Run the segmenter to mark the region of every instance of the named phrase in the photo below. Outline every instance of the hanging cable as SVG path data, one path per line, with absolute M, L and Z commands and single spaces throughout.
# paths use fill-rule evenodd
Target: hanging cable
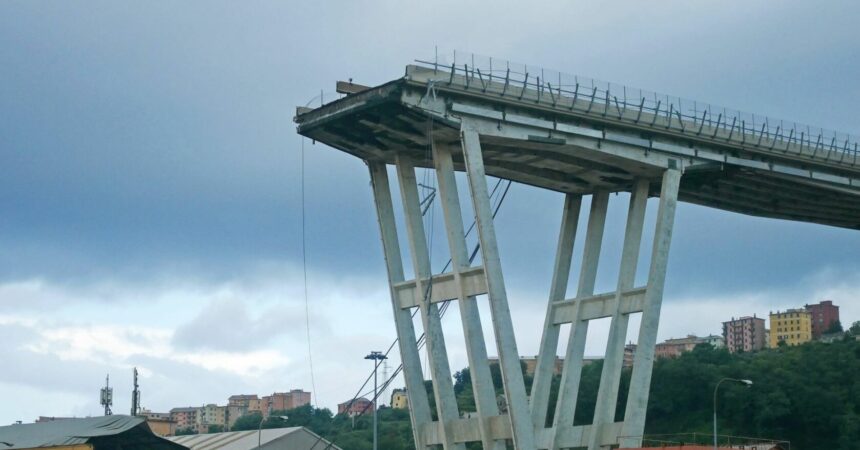
M 306 245 L 305 184 L 305 151 L 304 146 L 305 138 L 301 136 L 301 155 L 300 170 L 301 174 L 300 178 L 301 190 L 301 230 L 302 252 L 303 278 L 303 286 L 305 313 L 306 334 L 309 366 L 311 381 L 312 395 L 314 406 L 318 405 L 318 398 L 315 383 L 315 377 L 312 353 L 311 332 L 308 293 L 307 270 Z

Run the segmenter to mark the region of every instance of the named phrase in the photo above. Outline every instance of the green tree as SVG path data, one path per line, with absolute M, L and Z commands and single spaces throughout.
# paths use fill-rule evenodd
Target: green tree
M 254 430 L 259 428 L 262 418 L 262 416 L 260 412 L 255 411 L 241 416 L 236 420 L 234 424 L 231 428 L 231 431 Z
M 714 385 L 723 377 L 752 379 L 755 384 L 750 388 L 735 384 L 723 384 L 719 393 L 720 434 L 751 436 L 791 441 L 792 447 L 807 450 L 855 449 L 860 436 L 860 343 L 852 338 L 829 344 L 815 342 L 750 353 L 729 354 L 727 350 L 701 345 L 677 358 L 657 360 L 654 365 L 645 434 L 699 433 L 704 436 L 711 434 Z M 262 426 L 304 426 L 345 450 L 372 450 L 371 411 L 353 418 L 307 405 L 293 410 L 277 411 L 272 414 L 289 416 L 289 420 L 269 419 Z M 395 450 L 415 450 L 408 411 L 383 407 L 378 410 L 380 448 Z M 598 361 L 583 368 L 575 416 L 576 424 L 591 423 L 603 363 Z M 475 411 L 469 369 L 464 369 L 454 374 L 454 388 L 460 412 Z M 630 370 L 623 370 L 615 420 L 623 419 Z M 250 414 L 239 419 L 233 429 L 256 429 L 259 424 L 260 414 Z M 549 416 L 551 421 L 557 396 L 559 377 L 555 375 L 551 389 Z M 497 394 L 502 394 L 501 376 L 497 365 L 490 365 Z M 432 383 L 426 382 L 429 401 L 433 402 Z M 860 321 L 849 328 L 860 335 Z M 479 449 L 481 443 L 469 443 L 468 450 Z M 525 376 L 526 385 L 531 386 L 531 377 Z
M 840 321 L 838 320 L 837 320 L 830 324 L 830 325 L 825 331 L 824 333 L 826 334 L 843 332 L 843 328 Z

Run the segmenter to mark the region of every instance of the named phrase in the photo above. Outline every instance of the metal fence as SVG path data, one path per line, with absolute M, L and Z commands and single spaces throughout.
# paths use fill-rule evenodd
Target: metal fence
M 521 100 L 525 98 L 556 108 L 599 115 L 620 121 L 661 128 L 708 139 L 712 139 L 850 165 L 857 165 L 860 139 L 849 134 L 745 112 L 636 88 L 489 57 L 455 51 L 443 54 L 437 51 L 434 57 L 416 60 L 417 64 L 441 74 L 439 81 L 469 89 L 477 89 Z

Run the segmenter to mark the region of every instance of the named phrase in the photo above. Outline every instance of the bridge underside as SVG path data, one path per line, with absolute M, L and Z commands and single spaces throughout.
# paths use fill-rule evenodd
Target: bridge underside
M 423 450 L 438 444 L 447 449 L 465 450 L 466 442 L 481 442 L 482 449 L 504 450 L 506 440 L 523 450 L 587 447 L 591 450 L 639 446 L 643 432 L 676 202 L 681 201 L 752 215 L 860 229 L 860 175 L 856 152 L 842 152 L 775 135 L 739 133 L 733 125 L 675 120 L 670 109 L 664 118 L 658 105 L 653 112 L 631 109 L 595 99 L 563 99 L 526 88 L 507 98 L 508 87 L 469 78 L 410 66 L 406 77 L 375 88 L 348 86 L 349 96 L 316 109 L 300 108 L 296 120 L 301 134 L 363 159 L 368 164 L 388 274 L 416 448 Z M 566 194 L 534 381 L 530 393 L 524 386 L 494 228 L 487 174 Z M 438 304 L 453 300 L 459 305 L 477 412 L 463 418 L 454 395 Z M 611 317 L 609 336 L 592 424 L 573 426 L 589 321 Z M 616 290 L 610 293 L 594 293 L 610 192 L 631 192 Z M 432 274 L 415 167 L 429 168 L 435 173 L 452 264 L 450 272 Z M 497 404 L 476 297 L 487 295 L 507 410 Z M 465 172 L 480 244 L 481 265 L 473 265 L 467 250 L 455 171 Z M 625 340 L 631 314 L 642 314 L 623 421 L 616 421 Z M 659 198 L 646 285 L 634 286 L 649 196 Z M 414 276 L 408 280 L 404 270 L 387 166 L 395 165 Z M 592 196 L 575 297 L 566 297 L 582 196 Z M 425 389 L 412 314 L 420 311 L 438 420 L 433 420 Z M 554 410 L 550 413 L 550 392 L 562 325 L 570 326 Z
M 685 168 L 679 194 L 680 201 L 751 215 L 860 229 L 860 165 L 856 155 L 832 154 L 824 151 L 802 158 L 768 147 L 768 141 L 740 149 L 718 139 L 710 139 L 711 131 L 678 136 L 668 130 L 646 126 L 650 119 L 643 115 L 638 126 L 615 127 L 613 116 L 596 113 L 601 107 L 595 107 L 591 117 L 569 117 L 569 110 L 554 114 L 541 110 L 525 112 L 522 105 L 491 104 L 483 113 L 462 107 L 460 111 L 476 112 L 490 122 L 528 127 L 531 121 L 538 125 L 524 134 L 482 133 L 482 146 L 488 175 L 565 193 L 590 194 L 596 189 L 629 192 L 635 177 L 660 178 L 660 158 L 649 158 L 649 154 L 661 152 L 678 158 Z M 366 160 L 377 160 L 392 164 L 398 154 L 409 154 L 417 167 L 433 167 L 428 154 L 428 136 L 432 135 L 438 145 L 459 145 L 460 122 L 455 116 L 457 106 L 470 104 L 471 96 L 459 91 L 444 100 L 448 104 L 439 107 L 440 99 L 433 101 L 424 84 L 417 88 L 413 76 L 356 94 L 300 116 L 300 133 Z M 625 146 L 638 151 L 637 158 L 631 158 L 629 152 L 602 149 L 600 144 Z M 464 170 L 462 156 L 454 154 L 455 170 Z M 565 137 L 564 120 L 577 130 Z M 830 176 L 839 177 L 840 183 L 829 183 Z M 503 121 L 490 116 L 494 114 L 505 115 Z M 655 183 L 650 191 L 655 195 L 659 188 Z M 433 91 L 441 91 L 442 87 L 437 84 Z

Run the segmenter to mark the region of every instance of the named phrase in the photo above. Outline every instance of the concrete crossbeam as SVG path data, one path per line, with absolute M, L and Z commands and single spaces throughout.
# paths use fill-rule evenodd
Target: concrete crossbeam
M 576 319 L 585 321 L 614 316 L 618 300 L 616 292 L 609 292 L 586 297 L 581 299 L 573 299 L 565 300 L 554 305 L 553 324 L 558 325 L 572 322 Z M 629 314 L 641 312 L 644 302 L 646 287 L 640 287 L 623 291 L 620 300 L 620 306 L 617 307 L 621 314 Z M 583 304 L 578 307 L 576 303 Z M 579 307 L 578 317 L 576 311 Z
M 459 283 L 454 273 L 444 273 L 421 279 L 420 283 L 426 290 L 419 291 L 415 279 L 396 283 L 393 287 L 397 301 L 401 308 L 411 308 L 419 306 L 427 297 L 431 304 L 460 298 L 462 284 L 462 292 L 467 298 L 487 293 L 485 272 L 482 266 L 465 268 L 459 275 Z

